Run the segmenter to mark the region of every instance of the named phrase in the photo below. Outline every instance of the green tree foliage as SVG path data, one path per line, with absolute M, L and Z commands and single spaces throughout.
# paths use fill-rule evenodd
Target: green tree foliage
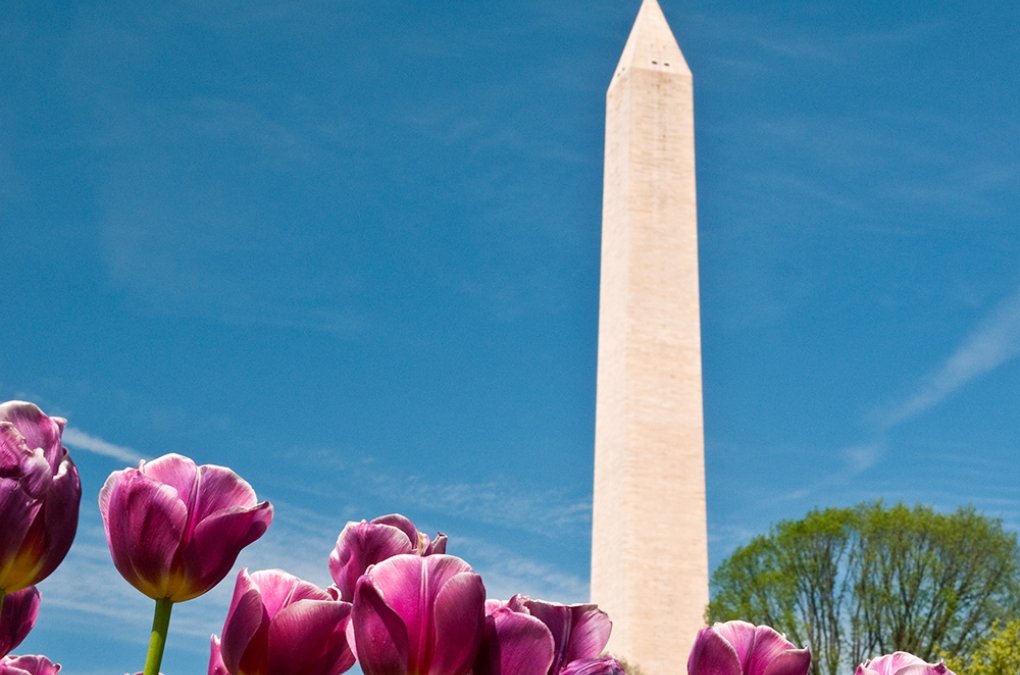
M 962 675 L 1014 675 L 1020 673 L 1020 618 L 1007 623 L 995 625 L 989 635 L 979 643 L 969 657 L 955 657 L 945 659 L 951 670 Z
M 1016 535 L 1004 531 L 1001 522 L 977 514 L 973 508 L 963 508 L 951 514 L 940 514 L 927 507 L 887 506 L 870 502 L 853 508 L 835 508 L 813 511 L 801 520 L 783 522 L 738 550 L 715 571 L 712 578 L 713 597 L 707 612 L 710 621 L 740 619 L 772 625 L 798 644 L 812 648 L 812 675 L 838 675 L 868 658 L 900 649 L 931 661 L 938 660 L 938 650 L 967 659 L 996 621 L 1019 617 L 1020 563 Z

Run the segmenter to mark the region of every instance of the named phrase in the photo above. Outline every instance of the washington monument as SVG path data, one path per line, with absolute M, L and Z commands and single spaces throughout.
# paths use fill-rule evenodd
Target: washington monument
M 591 598 L 610 614 L 614 625 L 609 651 L 639 667 L 644 675 L 678 675 L 686 671 L 686 659 L 709 599 L 705 492 L 692 75 L 656 0 L 644 0 L 607 92 L 599 325 Z

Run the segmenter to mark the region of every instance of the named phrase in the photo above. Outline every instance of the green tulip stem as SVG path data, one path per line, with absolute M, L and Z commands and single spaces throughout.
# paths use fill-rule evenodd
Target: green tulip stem
M 159 675 L 160 668 L 167 637 L 173 601 L 168 598 L 163 598 L 156 601 L 153 621 L 148 652 L 144 668 L 143 675 Z
M 4 602 L 5 593 L 1 588 L 0 591 L 0 615 L 2 615 L 2 613 Z

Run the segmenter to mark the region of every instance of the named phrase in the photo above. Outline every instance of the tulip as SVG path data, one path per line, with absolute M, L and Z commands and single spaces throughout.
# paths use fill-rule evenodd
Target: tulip
M 0 660 L 0 675 L 57 675 L 61 669 L 61 665 L 53 663 L 44 656 L 7 656 Z
M 51 574 L 68 553 L 77 528 L 81 488 L 77 470 L 60 440 L 66 419 L 46 416 L 35 404 L 17 401 L 0 404 L 0 543 L 0 596 L 34 585 Z
M 258 502 L 250 485 L 228 468 L 210 465 L 196 466 L 191 459 L 171 453 L 150 462 L 140 462 L 138 469 L 126 469 L 112 473 L 100 491 L 99 502 L 109 548 L 116 568 L 127 581 L 144 594 L 157 601 L 144 675 L 157 675 L 163 652 L 173 603 L 186 601 L 205 593 L 222 580 L 232 567 L 241 549 L 261 537 L 271 523 L 273 511 L 269 502 Z
M 423 533 L 418 531 L 411 521 L 398 513 L 376 518 L 371 521 L 349 522 L 340 534 L 334 549 L 329 557 L 330 573 L 343 598 L 349 600 L 353 598 L 357 581 L 371 565 L 400 554 L 432 555 L 446 553 L 446 536 L 441 533 L 432 541 Z
M 232 600 L 223 628 L 222 642 L 213 635 L 209 675 L 337 675 L 349 669 L 355 660 L 347 641 L 346 631 L 352 607 L 350 603 L 340 600 L 338 590 L 332 587 L 325 591 L 281 570 L 267 570 L 249 574 L 245 568 L 238 575 Z
M 594 604 L 582 604 L 566 605 L 531 599 L 521 595 L 516 595 L 506 604 L 509 609 L 534 616 L 546 625 L 554 639 L 554 658 L 547 672 L 551 675 L 561 675 L 570 664 L 577 670 L 585 662 L 599 657 L 607 643 L 611 632 L 612 624 L 607 615 Z
M 797 648 L 769 626 L 758 626 L 742 621 L 731 621 L 700 629 L 688 660 L 688 675 L 805 675 L 809 672 L 811 658 L 809 650 Z
M 916 656 L 906 652 L 898 651 L 891 654 L 881 656 L 859 665 L 855 671 L 855 675 L 956 675 L 947 668 L 944 663 L 931 664 Z
M 241 549 L 260 538 L 272 520 L 272 506 L 267 502 L 258 502 L 250 485 L 228 468 L 211 465 L 196 466 L 191 459 L 175 454 L 170 454 L 148 462 L 141 462 L 137 469 L 126 469 L 112 473 L 100 492 L 99 503 L 108 543 L 116 568 L 127 581 L 150 598 L 183 602 L 203 594 L 222 580 L 231 569 Z
M 356 656 L 365 675 L 463 675 L 470 672 L 478 650 L 484 626 L 485 589 L 481 579 L 466 562 L 456 557 L 443 554 L 424 556 L 402 554 L 387 559 L 371 567 L 358 581 L 355 592 L 352 619 L 348 632 L 352 633 Z
M 23 641 L 33 627 L 39 611 L 40 601 L 40 595 L 37 589 L 33 586 L 6 595 L 3 599 L 0 611 L 0 657 L 6 656 Z

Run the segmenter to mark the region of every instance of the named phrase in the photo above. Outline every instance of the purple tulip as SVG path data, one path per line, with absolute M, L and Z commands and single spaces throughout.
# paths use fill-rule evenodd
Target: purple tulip
M 464 675 L 470 671 L 478 651 L 484 625 L 485 590 L 481 579 L 466 562 L 456 557 L 443 554 L 425 556 L 404 554 L 389 558 L 371 567 L 359 580 L 355 592 L 351 626 L 356 656 L 365 675 Z
M 432 541 L 423 533 L 419 532 L 410 520 L 398 513 L 375 518 L 370 522 L 349 522 L 340 534 L 334 549 L 329 558 L 329 566 L 331 575 L 343 598 L 349 600 L 353 598 L 357 581 L 371 565 L 400 554 L 432 555 L 445 553 L 447 537 L 440 533 Z
M 108 543 L 116 568 L 127 581 L 150 598 L 182 602 L 203 594 L 222 580 L 232 567 L 240 550 L 260 537 L 270 525 L 273 512 L 269 502 L 258 502 L 251 486 L 228 468 L 211 465 L 196 466 L 191 459 L 175 454 L 170 454 L 148 462 L 141 462 L 137 469 L 126 469 L 112 473 L 101 490 L 99 500 Z
M 769 626 L 758 626 L 742 621 L 731 621 L 700 629 L 688 661 L 688 675 L 805 675 L 809 671 L 811 659 L 809 650 L 797 648 Z
M 74 538 L 77 527 L 81 488 L 78 471 L 60 442 L 66 419 L 46 416 L 35 404 L 17 401 L 0 404 L 0 524 L 0 593 L 9 593 L 34 585 L 52 573 L 66 555 Z
M 0 657 L 7 655 L 22 642 L 31 630 L 38 615 L 40 603 L 40 595 L 36 587 L 32 586 L 15 592 L 6 594 L 3 599 L 2 609 L 0 609 Z
M 0 660 L 0 675 L 57 675 L 61 669 L 61 665 L 53 663 L 44 656 L 7 656 Z
M 339 599 L 339 593 L 334 587 L 324 590 L 281 570 L 267 570 L 249 574 L 245 568 L 238 575 L 233 597 L 223 628 L 222 642 L 213 635 L 209 671 L 210 675 L 337 675 L 351 668 L 355 660 L 347 641 L 346 631 L 352 608 L 351 604 Z
M 931 664 L 918 657 L 906 652 L 899 651 L 891 654 L 881 656 L 859 665 L 855 671 L 855 675 L 956 675 L 947 668 L 944 663 Z
M 570 666 L 576 669 L 572 672 L 586 672 L 578 670 L 585 662 L 599 658 L 610 636 L 612 625 L 607 615 L 594 604 L 584 604 L 566 605 L 530 599 L 521 595 L 516 595 L 509 600 L 507 607 L 514 611 L 531 615 L 544 623 L 554 639 L 554 658 L 547 672 L 551 675 L 561 675 Z

